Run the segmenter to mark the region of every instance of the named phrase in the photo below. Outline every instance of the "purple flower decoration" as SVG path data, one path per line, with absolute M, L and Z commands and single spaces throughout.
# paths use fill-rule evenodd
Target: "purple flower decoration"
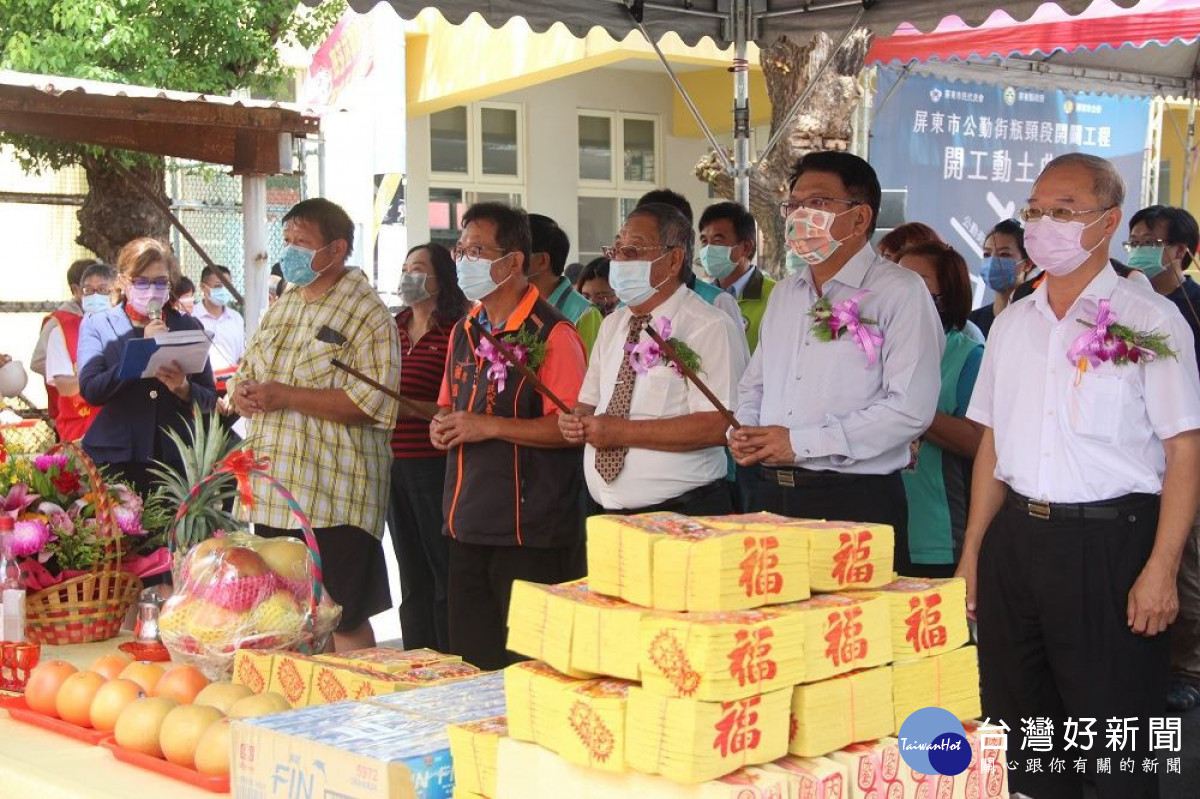
M 16 521 L 12 546 L 12 554 L 18 557 L 27 557 L 39 554 L 51 540 L 50 528 L 45 520 L 34 518 Z
M 481 340 L 474 353 L 478 357 L 487 360 L 490 364 L 487 371 L 487 378 L 495 383 L 498 395 L 504 391 L 507 380 L 509 363 L 505 357 L 487 338 Z M 522 345 L 513 345 L 508 347 L 519 363 L 525 364 L 528 360 L 528 349 Z
M 119 506 L 114 509 L 114 516 L 123 535 L 132 536 L 140 536 L 144 535 L 148 532 L 143 529 L 141 522 L 141 512 L 127 507 Z
M 43 454 L 38 456 L 34 459 L 34 467 L 43 473 L 48 473 L 51 469 L 56 467 L 61 470 L 68 465 L 68 457 L 62 454 L 50 455 Z
M 648 337 L 635 344 L 626 344 L 625 349 L 628 354 L 630 364 L 637 375 L 644 376 L 663 360 L 663 354 L 658 344 L 652 339 Z M 671 337 L 672 327 L 670 318 L 660 317 L 654 324 L 655 329 L 663 340 L 667 342 Z M 672 367 L 679 371 L 673 362 Z
M 39 495 L 30 493 L 24 483 L 16 483 L 10 490 L 7 495 L 0 496 L 0 513 L 17 518 L 31 505 L 39 499 Z

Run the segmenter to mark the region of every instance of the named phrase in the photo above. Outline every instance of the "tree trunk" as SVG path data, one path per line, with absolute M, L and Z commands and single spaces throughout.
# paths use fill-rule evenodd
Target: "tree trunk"
M 771 135 L 786 124 L 785 132 L 764 163 L 752 168 L 750 176 L 750 210 L 758 223 L 763 240 L 758 262 L 765 271 L 778 276 L 784 270 L 783 222 L 778 209 L 779 203 L 785 199 L 789 174 L 799 158 L 813 150 L 847 150 L 852 136 L 852 114 L 863 96 L 857 77 L 863 66 L 872 37 L 868 29 L 859 29 L 852 34 L 836 55 L 828 70 L 822 74 L 814 91 L 790 121 L 784 118 L 795 101 L 805 90 L 833 51 L 835 43 L 826 33 L 818 32 L 804 47 L 783 35 L 759 54 L 772 107 Z M 699 179 L 711 185 L 720 196 L 731 200 L 734 195 L 734 180 L 723 169 L 715 152 L 710 152 L 697 163 L 695 173 Z
M 75 242 L 92 251 L 104 262 L 115 265 L 117 254 L 123 245 L 136 238 L 146 236 L 167 242 L 171 224 L 155 205 L 104 161 L 86 158 L 83 165 L 88 179 L 89 190 L 83 205 L 76 214 L 81 228 Z M 163 200 L 169 201 L 165 191 L 163 161 L 155 158 L 153 164 L 131 167 L 131 171 L 147 186 L 155 190 Z

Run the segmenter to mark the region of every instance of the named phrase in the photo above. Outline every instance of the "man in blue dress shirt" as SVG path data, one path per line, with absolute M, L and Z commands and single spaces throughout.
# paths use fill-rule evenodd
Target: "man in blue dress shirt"
M 896 530 L 896 569 L 903 574 L 907 568 L 907 507 L 901 473 L 911 460 L 913 447 L 932 421 L 940 388 L 940 362 L 944 338 L 935 303 L 919 276 L 879 257 L 870 246 L 882 192 L 874 169 L 862 158 L 843 152 L 813 152 L 801 159 L 793 170 L 790 195 L 780 208 L 785 218 L 789 249 L 804 262 L 803 268 L 779 283 L 770 297 L 760 329 L 760 341 L 741 382 L 736 415 L 743 427 L 729 433 L 731 451 L 740 466 L 757 470 L 747 506 L 789 516 L 886 523 Z

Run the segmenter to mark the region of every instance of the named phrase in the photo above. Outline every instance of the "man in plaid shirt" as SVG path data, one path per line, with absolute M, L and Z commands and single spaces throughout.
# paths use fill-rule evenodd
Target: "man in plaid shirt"
M 298 203 L 284 218 L 285 251 L 280 262 L 290 288 L 266 313 L 229 388 L 237 411 L 248 419 L 248 434 L 256 453 L 271 459 L 271 473 L 293 493 L 313 525 L 323 561 L 325 586 L 344 610 L 334 638 L 337 651 L 374 645 L 369 617 L 392 607 L 381 540 L 388 503 L 391 434 L 398 414 L 398 402 L 331 365 L 334 358 L 399 391 L 400 355 L 396 325 L 363 272 L 344 265 L 353 245 L 353 224 L 343 208 L 319 197 Z M 298 535 L 296 521 L 283 500 L 260 482 L 250 514 L 258 535 Z

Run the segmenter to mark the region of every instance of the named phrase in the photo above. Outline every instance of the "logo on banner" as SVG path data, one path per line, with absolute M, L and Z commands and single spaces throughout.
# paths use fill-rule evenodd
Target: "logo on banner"
M 1006 105 L 1011 106 L 1015 105 L 1017 97 L 1017 93 L 1014 87 L 1009 86 L 1004 88 L 1003 95 L 1003 100 Z
M 939 707 L 926 707 L 913 712 L 903 723 L 898 734 L 900 753 L 905 763 L 916 772 L 928 775 L 956 776 L 966 770 L 970 764 L 972 756 L 971 748 L 965 736 L 965 730 L 961 722 L 949 711 Z
M 940 88 L 935 88 L 930 91 L 930 98 L 932 102 L 936 103 L 940 102 L 942 96 L 942 92 Z
M 1063 107 L 1064 113 L 1070 115 L 1074 110 L 1074 102 L 1070 99 L 1064 100 Z

